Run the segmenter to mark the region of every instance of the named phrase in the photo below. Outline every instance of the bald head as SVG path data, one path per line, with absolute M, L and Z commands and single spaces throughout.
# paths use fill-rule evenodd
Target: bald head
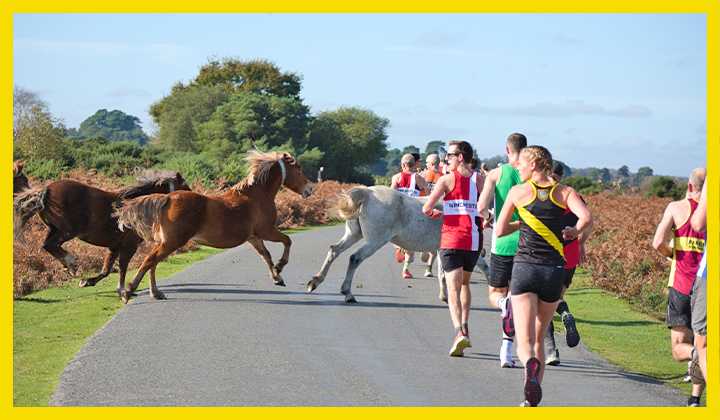
M 693 190 L 698 194 L 701 192 L 706 176 L 708 170 L 704 167 L 698 167 L 691 173 L 689 178 L 689 182 L 692 186 Z
M 404 154 L 401 159 L 401 163 L 411 167 L 413 166 L 415 162 L 415 158 L 411 155 L 413 154 Z

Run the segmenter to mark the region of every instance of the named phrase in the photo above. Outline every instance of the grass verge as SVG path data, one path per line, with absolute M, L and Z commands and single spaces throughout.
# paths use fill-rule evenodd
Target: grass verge
M 589 272 L 579 268 L 575 275 L 572 286 L 568 289 L 565 298 L 574 317 L 583 342 L 595 353 L 615 363 L 624 370 L 636 372 L 682 389 L 686 395 L 690 396 L 692 385 L 681 381 L 687 370 L 687 363 L 678 362 L 673 359 L 670 344 L 670 333 L 666 326 L 665 322 L 634 309 L 631 302 L 603 289 L 590 286 Z M 565 333 L 560 317 L 556 314 L 554 318 L 554 325 Z M 706 404 L 704 392 L 701 403 Z

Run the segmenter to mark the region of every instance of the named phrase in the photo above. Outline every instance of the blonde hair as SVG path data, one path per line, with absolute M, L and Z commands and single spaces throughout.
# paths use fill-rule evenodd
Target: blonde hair
M 545 148 L 541 146 L 527 146 L 520 151 L 520 156 L 529 162 L 536 162 L 536 172 L 548 174 L 549 175 L 552 170 L 553 164 L 553 160 L 549 151 Z

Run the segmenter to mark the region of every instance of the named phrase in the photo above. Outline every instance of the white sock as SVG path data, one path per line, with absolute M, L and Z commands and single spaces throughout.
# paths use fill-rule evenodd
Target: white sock
M 513 341 L 505 338 L 504 337 L 501 348 L 501 352 L 502 352 L 509 356 L 511 355 L 511 352 Z
M 497 303 L 498 307 L 501 308 L 503 307 L 504 303 L 504 301 L 508 298 L 506 297 L 500 297 L 502 298 L 498 298 Z

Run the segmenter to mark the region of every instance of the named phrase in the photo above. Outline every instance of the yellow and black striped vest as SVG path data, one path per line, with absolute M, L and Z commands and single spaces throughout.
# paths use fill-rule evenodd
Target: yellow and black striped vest
M 555 202 L 552 197 L 554 189 L 560 184 L 552 186 L 540 186 L 531 180 L 527 182 L 533 186 L 535 193 L 532 200 L 518 208 L 520 219 L 520 230 L 518 248 L 514 258 L 514 262 L 524 262 L 536 264 L 565 266 L 566 262 L 564 258 L 562 239 L 563 220 L 566 207 Z

